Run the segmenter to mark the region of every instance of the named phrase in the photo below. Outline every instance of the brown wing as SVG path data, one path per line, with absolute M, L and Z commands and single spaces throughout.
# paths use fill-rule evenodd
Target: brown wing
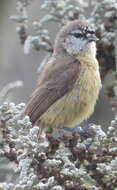
M 59 66 L 59 62 L 57 66 L 54 70 L 52 67 L 52 71 L 47 77 L 45 73 L 45 77 L 47 79 L 42 81 L 44 82 L 37 85 L 39 86 L 37 88 L 32 95 L 32 96 L 29 101 L 29 102 L 25 111 L 25 114 L 29 116 L 32 123 L 33 124 L 38 120 L 43 113 L 47 111 L 47 109 L 59 99 L 71 90 L 76 80 L 79 76 L 81 66 L 78 60 L 73 60 L 75 61 L 64 63 Z

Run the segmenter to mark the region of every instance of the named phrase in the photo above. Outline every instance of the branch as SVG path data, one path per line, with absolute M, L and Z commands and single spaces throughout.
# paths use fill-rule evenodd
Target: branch
M 17 183 L 0 183 L 0 188 L 3 190 L 7 187 L 9 190 L 14 189 L 12 190 L 20 189 L 18 190 L 26 189 L 33 190 L 31 189 L 39 190 L 37 189 L 44 190 L 63 190 L 67 189 L 82 190 L 114 190 L 116 186 L 117 176 L 116 174 L 117 168 L 117 117 L 113 120 L 108 128 L 106 133 L 102 130 L 100 126 L 93 124 L 88 125 L 84 128 L 79 127 L 75 128 L 73 132 L 71 132 L 61 129 L 60 134 L 58 131 L 58 137 L 50 133 L 46 133 L 46 134 L 42 136 L 41 142 L 38 142 L 38 138 L 39 126 L 32 126 L 28 116 L 26 116 L 21 120 L 18 119 L 17 115 L 21 114 L 25 107 L 25 105 L 23 104 L 16 105 L 12 103 L 9 104 L 5 103 L 0 108 L 0 133 L 2 136 L 0 143 L 2 155 L 11 161 L 17 163 Z

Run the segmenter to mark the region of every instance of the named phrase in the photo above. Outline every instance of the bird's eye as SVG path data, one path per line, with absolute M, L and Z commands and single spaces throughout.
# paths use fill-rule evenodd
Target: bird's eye
M 73 33 L 72 35 L 77 38 L 85 37 L 84 36 L 84 34 L 80 33 Z

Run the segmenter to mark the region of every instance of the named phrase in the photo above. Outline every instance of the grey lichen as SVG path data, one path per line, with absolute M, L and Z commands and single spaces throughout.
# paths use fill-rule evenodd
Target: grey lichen
M 117 151 L 116 147 L 117 143 L 117 133 L 116 129 L 117 123 L 117 118 L 114 119 L 108 129 L 107 134 L 100 128 L 102 127 L 92 124 L 83 128 L 79 127 L 74 133 L 67 133 L 63 130 L 58 137 L 54 137 L 53 134 L 46 134 L 46 136 L 43 135 L 42 139 L 39 143 L 38 136 L 39 126 L 32 126 L 28 116 L 23 117 L 25 118 L 20 119 L 20 114 L 25 108 L 25 104 L 16 105 L 13 103 L 4 103 L 0 108 L 0 132 L 1 136 L 0 141 L 1 150 L 0 155 L 15 163 L 14 174 L 17 175 L 17 182 L 12 183 L 0 183 L 0 189 L 3 190 L 9 189 L 20 190 L 30 190 L 34 189 L 41 190 L 57 189 L 64 190 L 68 189 L 95 190 L 104 190 L 105 188 L 108 190 L 114 190 L 117 186 L 116 182 L 117 180 Z
M 47 11 L 49 13 L 47 14 L 42 18 L 40 22 L 42 23 L 42 24 L 47 22 L 50 21 L 58 22 L 62 24 L 66 23 L 65 22 L 74 18 L 74 14 L 77 14 L 77 17 L 79 13 L 83 13 L 84 9 L 82 9 L 87 7 L 85 6 L 89 5 L 84 1 L 78 1 L 78 2 L 75 0 L 59 0 L 61 1 L 55 0 L 45 0 L 41 7 L 43 9 Z M 83 15 L 82 16 L 83 18 Z
M 116 67 L 116 48 L 117 50 L 116 44 L 116 40 L 117 22 L 116 24 L 117 16 L 117 4 L 116 0 L 101 0 L 97 1 L 97 0 L 90 1 L 80 0 L 81 1 L 73 0 L 44 0 L 39 8 L 44 12 L 44 16 L 38 20 L 33 21 L 31 25 L 29 25 L 30 15 L 28 15 L 28 6 L 31 6 L 32 0 L 17 0 L 16 9 L 17 7 L 17 14 L 10 17 L 13 21 L 18 22 L 18 26 L 16 28 L 17 32 L 18 32 L 21 43 L 23 45 L 25 54 L 29 54 L 32 50 L 42 51 L 46 51 L 50 56 L 53 51 L 53 41 L 50 36 L 51 28 L 48 32 L 48 24 L 46 28 L 46 24 L 50 23 L 51 24 L 55 23 L 59 28 L 67 22 L 71 20 L 80 19 L 84 19 L 88 20 L 95 26 L 97 35 L 101 40 L 97 42 L 98 52 L 97 56 L 100 64 L 102 80 L 109 70 L 114 70 Z M 30 28 L 32 28 L 33 34 L 30 35 Z M 109 90 L 109 96 L 110 94 L 110 88 Z

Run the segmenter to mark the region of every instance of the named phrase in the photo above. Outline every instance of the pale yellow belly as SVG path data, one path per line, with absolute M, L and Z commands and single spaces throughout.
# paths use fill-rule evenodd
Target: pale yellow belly
M 55 103 L 41 116 L 40 121 L 41 119 L 41 124 L 46 127 L 46 126 L 55 127 L 64 126 L 73 127 L 78 124 L 85 120 L 93 113 L 95 104 L 98 97 L 99 91 L 101 87 L 101 83 L 99 75 L 96 74 L 96 77 L 92 71 L 92 74 L 87 72 L 89 71 L 87 70 L 83 75 L 81 79 L 81 80 L 76 81 L 76 82 L 73 89 L 70 93 L 67 94 Z M 87 74 L 87 79 L 86 77 Z

